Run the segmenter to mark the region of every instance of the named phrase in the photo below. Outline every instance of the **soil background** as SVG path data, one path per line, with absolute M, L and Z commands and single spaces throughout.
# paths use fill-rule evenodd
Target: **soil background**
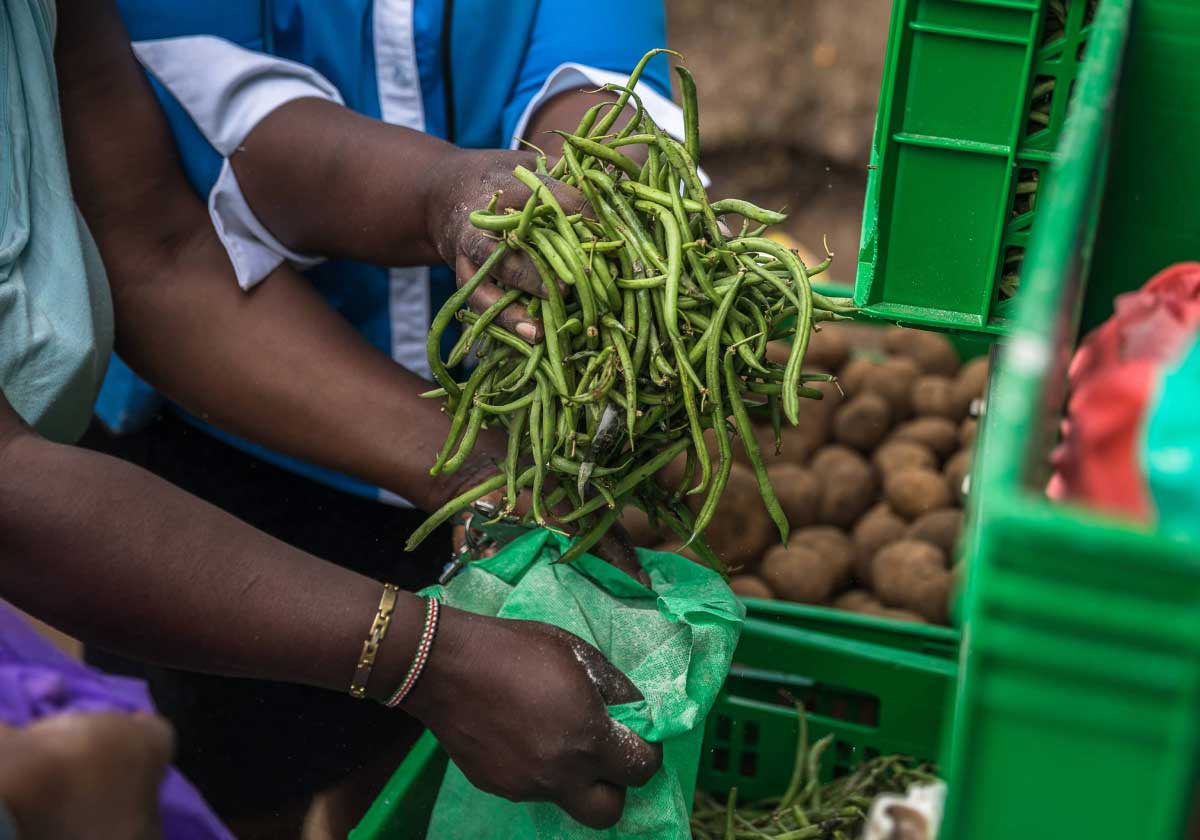
M 712 178 L 714 196 L 744 198 L 774 209 L 785 207 L 790 216 L 782 229 L 809 252 L 820 255 L 823 235 L 836 255 L 830 278 L 845 283 L 853 283 L 861 225 L 863 200 L 891 6 L 887 0 L 749 0 L 718 2 L 711 0 L 667 0 L 669 46 L 680 52 L 697 81 L 700 102 L 702 166 Z

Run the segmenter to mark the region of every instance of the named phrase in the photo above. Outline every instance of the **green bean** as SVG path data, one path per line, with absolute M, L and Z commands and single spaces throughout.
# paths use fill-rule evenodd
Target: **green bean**
M 672 208 L 672 198 L 669 192 L 661 190 L 637 182 L 623 181 L 618 186 L 635 198 L 655 203 L 668 208 Z M 690 199 L 682 199 L 682 205 L 685 210 L 690 213 L 700 212 L 701 208 L 699 203 Z
M 680 83 L 680 89 L 682 96 L 685 133 L 685 147 L 693 162 L 698 163 L 700 154 L 699 120 L 698 101 L 696 83 L 690 72 L 681 65 L 677 65 L 675 69 Z
M 758 442 L 745 406 L 738 392 L 738 381 L 733 365 L 733 355 L 726 352 L 723 365 L 727 390 L 735 424 L 759 486 L 759 490 L 769 515 L 779 530 L 781 542 L 787 544 L 789 527 L 787 519 L 776 496 L 767 473 Z
M 547 521 L 542 505 L 542 494 L 546 472 L 546 456 L 543 445 L 542 416 L 542 402 L 538 393 L 538 399 L 533 402 L 529 410 L 529 430 L 534 462 L 533 471 L 532 508 L 534 520 L 540 525 L 544 527 Z M 542 387 L 539 382 L 538 388 L 539 392 Z
M 518 289 L 514 289 L 505 293 L 482 313 L 470 330 L 466 332 L 466 338 L 461 355 L 456 358 L 453 353 L 448 357 L 447 364 L 454 367 L 461 362 L 470 346 L 479 340 L 487 326 L 505 309 L 517 301 L 524 294 Z
M 524 395 L 511 402 L 503 404 L 491 404 L 480 401 L 476 403 L 476 407 L 483 413 L 490 414 L 506 414 L 527 407 L 537 396 L 535 392 L 529 392 Z
M 617 329 L 604 329 L 604 337 L 615 349 L 621 366 L 624 389 L 625 407 L 629 440 L 633 443 L 637 406 L 637 397 L 636 374 L 625 337 Z
M 506 509 L 510 511 L 515 510 L 518 498 L 517 475 L 520 459 L 520 446 L 525 425 L 530 412 L 529 408 L 521 408 L 513 413 L 512 421 L 508 429 L 508 437 L 506 450 L 505 475 L 507 483 L 506 494 Z
M 467 282 L 450 296 L 434 318 L 426 344 L 427 355 L 434 378 L 456 400 L 460 394 L 458 386 L 450 376 L 445 364 L 441 361 L 439 344 L 442 334 L 456 313 L 487 278 L 492 270 L 497 266 L 509 249 L 501 242 Z
M 627 156 L 612 147 L 586 138 L 574 136 L 566 132 L 556 130 L 552 132 L 560 136 L 565 143 L 575 148 L 578 152 L 595 158 L 618 168 L 635 181 L 641 177 L 641 167 Z
M 778 225 L 787 220 L 786 214 L 765 209 L 747 201 L 736 199 L 722 199 L 712 203 L 711 208 L 714 215 L 736 214 L 761 224 L 772 225 Z
M 501 363 L 503 357 L 498 353 L 490 356 L 473 371 L 460 395 L 446 440 L 430 471 L 431 476 L 441 474 L 452 452 L 472 414 L 475 393 L 497 365 Z
M 661 48 L 647 52 L 634 68 L 628 78 L 629 91 L 623 91 L 612 109 L 595 126 L 588 134 L 589 137 L 606 134 L 612 127 L 627 104 L 632 92 L 650 60 L 660 54 L 668 54 L 680 57 L 679 53 L 672 50 Z

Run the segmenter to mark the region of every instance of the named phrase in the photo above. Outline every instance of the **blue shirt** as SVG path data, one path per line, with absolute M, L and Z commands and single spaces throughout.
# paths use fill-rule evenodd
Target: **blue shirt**
M 331 83 L 348 108 L 368 116 L 410 126 L 472 148 L 507 147 L 523 115 L 550 78 L 568 62 L 596 70 L 627 73 L 646 51 L 665 44 L 665 13 L 659 0 L 611 0 L 599 6 L 556 0 L 262 0 L 259 4 L 239 0 L 117 0 L 133 41 L 208 35 L 311 68 Z M 411 358 L 412 347 L 423 345 L 430 318 L 453 290 L 453 275 L 443 266 L 419 273 L 335 259 L 305 271 L 315 288 L 373 344 L 401 362 Z M 153 73 L 149 75 L 177 143 L 188 178 L 201 195 L 208 195 L 220 177 L 225 161 L 173 92 Z M 116 359 L 97 404 L 97 414 L 113 431 L 133 431 L 145 423 L 160 408 L 160 398 Z M 231 436 L 186 415 L 190 421 L 243 450 L 305 476 L 365 497 L 389 497 L 368 484 L 278 454 Z M 642 80 L 667 97 L 671 94 L 665 59 L 659 58 L 647 70 Z M 186 68 L 203 85 L 205 66 Z M 445 92 L 449 83 L 454 92 L 451 106 Z

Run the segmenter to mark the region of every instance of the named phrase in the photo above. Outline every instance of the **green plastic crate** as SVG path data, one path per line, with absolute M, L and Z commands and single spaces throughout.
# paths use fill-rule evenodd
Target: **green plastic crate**
M 957 673 L 958 632 L 949 629 L 906 624 L 811 607 L 753 600 L 731 674 L 708 719 L 698 783 L 707 790 L 722 794 L 735 785 L 744 799 L 782 794 L 790 777 L 797 734 L 795 709 L 779 694 L 783 688 L 808 706 L 811 738 L 834 732 L 836 741 L 823 760 L 822 773 L 827 778 L 877 754 L 902 753 L 929 760 L 937 757 Z M 349 840 L 416 840 L 423 838 L 447 762 L 434 737 L 427 732 L 394 775 Z
M 869 171 L 855 299 L 869 316 L 908 325 L 995 336 L 1010 330 L 1013 299 L 1002 300 L 1002 278 L 1021 266 L 1071 97 L 1083 48 L 1091 33 L 1096 0 L 895 0 Z M 1062 27 L 1052 8 L 1066 8 Z M 1045 121 L 1030 116 L 1035 101 Z M 1028 193 L 1020 184 L 1036 184 L 1036 192 Z
M 962 674 L 948 753 L 950 796 L 943 837 L 949 840 L 1008 840 L 1015 837 L 1070 837 L 1175 840 L 1184 836 L 1195 788 L 1200 736 L 1200 558 L 1196 549 L 1157 538 L 1149 529 L 1046 500 L 1047 455 L 1057 436 L 1072 349 L 1077 345 L 1082 310 L 1090 326 L 1111 312 L 1113 293 L 1138 287 L 1162 267 L 1200 253 L 1195 196 L 1200 195 L 1200 113 L 1200 4 L 1179 0 L 1103 0 L 1061 147 L 1062 159 L 1044 202 L 1013 334 L 1002 356 L 985 431 L 985 451 L 977 468 L 979 517 L 966 597 Z

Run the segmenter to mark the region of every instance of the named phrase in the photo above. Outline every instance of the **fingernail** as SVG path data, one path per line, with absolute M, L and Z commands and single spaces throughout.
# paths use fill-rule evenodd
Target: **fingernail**
M 531 344 L 535 343 L 537 339 L 537 328 L 531 323 L 524 322 L 517 325 L 516 330 L 517 334 Z

